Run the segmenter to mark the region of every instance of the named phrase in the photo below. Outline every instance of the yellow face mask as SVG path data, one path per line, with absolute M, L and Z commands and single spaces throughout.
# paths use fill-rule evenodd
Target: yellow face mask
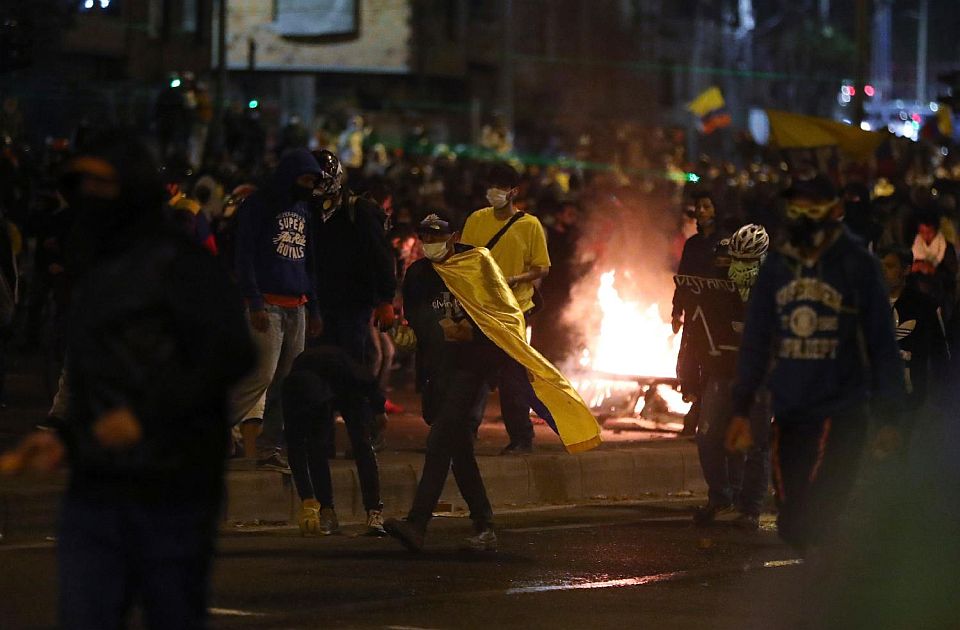
M 822 221 L 836 206 L 838 200 L 834 200 L 821 204 L 802 205 L 791 203 L 787 205 L 786 212 L 787 219 L 794 219 L 809 218 L 816 221 Z

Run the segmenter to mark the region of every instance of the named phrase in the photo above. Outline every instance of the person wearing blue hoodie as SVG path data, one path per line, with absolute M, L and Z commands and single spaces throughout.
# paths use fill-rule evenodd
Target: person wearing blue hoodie
M 262 429 L 274 451 L 258 461 L 260 467 L 284 470 L 288 468 L 277 447 L 282 433 L 282 420 L 272 407 L 279 401 L 282 383 L 297 356 L 305 349 L 305 337 L 319 332 L 320 323 L 313 271 L 314 245 L 311 226 L 313 210 L 312 197 L 320 169 L 313 155 L 305 149 L 296 149 L 284 154 L 269 184 L 246 199 L 239 209 L 235 264 L 237 280 L 246 304 L 251 333 L 258 351 L 257 367 L 235 388 L 232 398 L 234 422 L 240 424 L 246 458 L 257 457 L 256 440 Z M 305 314 L 308 309 L 310 313 L 309 325 Z
M 892 450 L 896 443 L 895 414 L 904 390 L 903 375 L 886 288 L 878 262 L 841 222 L 843 207 L 830 180 L 820 176 L 795 182 L 787 194 L 786 241 L 764 261 L 750 297 L 734 389 L 734 415 L 725 441 L 729 450 L 746 450 L 752 443 L 748 414 L 755 395 L 765 382 L 772 395 L 774 418 L 771 452 L 780 537 L 801 551 L 819 544 L 829 535 L 853 485 L 867 438 L 870 406 L 885 423 L 878 434 L 873 450 Z

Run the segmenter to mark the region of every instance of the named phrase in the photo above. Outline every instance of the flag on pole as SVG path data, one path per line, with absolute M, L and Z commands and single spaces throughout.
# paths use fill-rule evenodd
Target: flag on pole
M 703 92 L 687 105 L 687 110 L 700 118 L 701 128 L 702 133 L 709 134 L 718 129 L 728 127 L 733 123 L 721 91 L 718 87 L 712 86 Z

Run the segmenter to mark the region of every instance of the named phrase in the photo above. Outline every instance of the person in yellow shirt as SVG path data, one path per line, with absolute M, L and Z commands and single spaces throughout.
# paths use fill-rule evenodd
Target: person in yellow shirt
M 529 323 L 535 307 L 535 285 L 549 273 L 550 263 L 544 230 L 537 217 L 518 211 L 512 203 L 518 193 L 519 174 L 507 164 L 497 164 L 492 167 L 488 175 L 487 199 L 491 206 L 476 211 L 467 218 L 461 238 L 462 243 L 477 247 L 487 247 L 503 273 Z M 534 433 L 530 417 L 529 391 L 530 386 L 525 369 L 515 361 L 510 361 L 502 369 L 499 383 L 501 410 L 510 441 L 500 454 L 531 453 Z

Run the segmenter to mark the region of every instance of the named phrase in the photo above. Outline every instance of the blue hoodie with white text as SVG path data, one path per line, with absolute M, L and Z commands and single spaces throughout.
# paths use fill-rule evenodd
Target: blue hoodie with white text
M 734 413 L 747 416 L 755 394 L 765 380 L 772 394 L 774 415 L 781 421 L 785 418 L 823 418 L 877 399 L 887 401 L 885 405 L 874 405 L 874 410 L 893 411 L 904 393 L 903 368 L 896 341 L 888 296 L 879 263 L 843 226 L 819 259 L 811 263 L 802 261 L 787 248 L 771 253 L 764 262 L 750 297 L 738 364 L 738 378 L 734 390 Z
M 312 212 L 308 203 L 294 199 L 294 187 L 297 178 L 304 174 L 316 174 L 320 172 L 319 165 L 309 151 L 296 148 L 283 156 L 270 183 L 246 199 L 239 209 L 235 262 L 237 278 L 244 298 L 251 310 L 261 310 L 264 304 L 264 294 L 288 296 L 307 296 L 310 313 L 317 313 L 313 267 L 314 254 L 311 233 Z

